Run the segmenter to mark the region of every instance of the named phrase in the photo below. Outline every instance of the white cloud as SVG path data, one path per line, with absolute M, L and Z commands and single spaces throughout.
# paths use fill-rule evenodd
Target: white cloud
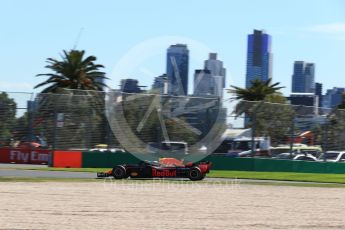
M 309 31 L 321 33 L 334 34 L 345 34 L 345 22 L 341 22 L 343 23 L 336 23 L 322 24 L 311 26 L 309 29 Z

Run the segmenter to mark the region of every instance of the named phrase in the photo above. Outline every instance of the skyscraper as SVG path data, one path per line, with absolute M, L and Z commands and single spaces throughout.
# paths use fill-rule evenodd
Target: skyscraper
M 254 33 L 248 35 L 247 57 L 246 80 L 246 88 L 249 88 L 251 85 L 251 81 L 255 79 L 259 79 L 260 80 L 265 81 L 272 78 L 272 64 L 271 41 L 271 36 L 265 33 L 265 31 L 255 30 L 254 29 Z
M 309 63 L 302 61 L 295 61 L 294 64 L 294 68 L 292 78 L 292 93 L 315 93 L 315 86 L 314 77 L 315 67 L 314 63 Z
M 167 94 L 167 76 L 168 75 L 164 74 L 162 75 L 161 75 L 157 77 L 155 77 L 154 82 L 152 86 L 152 90 L 153 90 L 160 93 L 161 94 Z
M 194 95 L 197 96 L 214 96 L 215 94 L 215 79 L 212 75 L 210 70 L 206 69 L 201 69 L 199 70 L 195 70 L 194 77 Z
M 210 53 L 209 55 L 209 59 L 204 61 L 206 62 L 204 64 L 204 69 L 210 70 L 210 72 L 212 76 L 214 79 L 215 86 L 214 87 L 214 91 L 213 95 L 221 97 L 223 96 L 223 90 L 225 87 L 226 74 L 226 70 L 223 66 L 223 62 L 219 60 L 217 60 L 217 53 Z
M 167 67 L 168 89 L 168 95 L 188 95 L 188 78 L 189 56 L 189 51 L 186 45 L 182 44 L 175 44 L 177 45 L 172 45 L 168 48 L 167 53 Z
M 323 99 L 322 106 L 326 108 L 333 108 L 341 104 L 342 100 L 342 95 L 345 91 L 345 88 L 332 87 L 334 88 L 332 89 L 328 89 L 323 97 Z
M 323 92 L 322 94 L 323 87 L 322 83 L 315 83 L 315 95 L 317 95 L 319 99 L 319 102 L 318 107 L 323 107 L 322 100 L 323 102 Z
M 139 86 L 138 84 L 138 80 L 134 79 L 122 79 L 120 84 L 121 92 L 130 93 L 140 93 L 142 92 L 141 88 L 146 86 Z

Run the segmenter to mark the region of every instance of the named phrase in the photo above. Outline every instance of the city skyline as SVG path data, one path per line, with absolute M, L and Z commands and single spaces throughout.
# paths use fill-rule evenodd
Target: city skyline
M 209 52 L 217 52 L 228 71 L 226 86 L 235 85 L 243 87 L 245 83 L 246 47 L 246 36 L 254 29 L 265 29 L 273 38 L 272 52 L 274 53 L 273 82 L 278 82 L 287 87 L 282 90 L 285 96 L 291 92 L 291 78 L 293 62 L 297 60 L 306 60 L 313 63 L 317 66 L 315 81 L 323 83 L 324 90 L 339 86 L 344 86 L 345 69 L 333 67 L 342 65 L 342 55 L 345 51 L 345 3 L 341 1 L 291 1 L 285 6 L 277 2 L 268 0 L 257 2 L 246 1 L 236 2 L 217 0 L 205 7 L 197 1 L 179 2 L 169 7 L 159 1 L 152 1 L 139 2 L 129 1 L 118 3 L 104 2 L 95 8 L 88 4 L 80 4 L 80 1 L 68 2 L 69 8 L 63 6 L 68 3 L 63 1 L 56 4 L 38 0 L 31 3 L 16 0 L 12 1 L 2 1 L 0 9 L 2 10 L 3 34 L 0 38 L 2 49 L 1 53 L 2 73 L 0 79 L 0 91 L 12 91 L 39 92 L 40 88 L 34 91 L 33 86 L 42 81 L 36 74 L 48 72 L 44 69 L 46 57 L 58 58 L 63 49 L 69 50 L 74 47 L 86 50 L 88 55 L 95 55 L 100 63 L 106 66 L 105 72 L 111 80 L 107 82 L 112 88 L 118 86 L 121 79 L 135 77 L 144 85 L 151 86 L 153 78 L 165 72 L 165 53 L 167 45 L 179 43 L 189 44 L 190 39 L 204 45 L 210 49 L 203 51 L 190 45 L 190 59 L 189 75 L 192 76 L 194 70 L 199 69 Z M 138 65 L 120 73 L 114 71 L 115 67 L 133 48 L 152 39 L 163 40 L 168 37 L 172 38 L 160 46 L 152 46 L 150 56 L 146 60 L 131 60 Z M 65 17 L 51 17 L 55 12 L 62 12 Z M 180 11 L 179 17 L 165 17 Z M 305 17 L 305 9 L 313 13 Z M 154 5 L 155 13 L 147 17 L 152 11 Z M 193 84 L 190 78 L 189 85 Z

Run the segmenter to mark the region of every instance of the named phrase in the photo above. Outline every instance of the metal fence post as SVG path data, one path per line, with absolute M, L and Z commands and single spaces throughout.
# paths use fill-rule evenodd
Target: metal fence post
M 251 141 L 251 154 L 254 155 L 255 155 L 256 147 L 255 149 L 256 145 L 255 147 L 255 141 L 256 125 L 256 110 L 255 110 L 252 117 L 252 123 L 253 121 L 252 126 Z
M 264 101 L 262 101 L 259 103 L 258 104 L 253 111 L 252 120 L 253 124 L 252 122 L 252 127 L 251 144 L 251 152 L 254 156 L 255 155 L 256 149 L 255 137 L 256 133 L 256 128 L 257 124 L 255 123 L 257 123 L 256 114 L 258 110 L 264 103 Z
M 295 117 L 293 117 L 292 122 L 291 128 L 290 143 L 290 157 L 292 157 L 293 152 L 293 148 L 295 140 L 295 133 L 294 135 L 295 129 Z

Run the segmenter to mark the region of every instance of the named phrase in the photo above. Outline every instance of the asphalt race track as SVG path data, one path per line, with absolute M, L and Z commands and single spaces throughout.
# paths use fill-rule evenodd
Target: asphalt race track
M 34 178 L 42 178 L 79 179 L 96 179 L 96 173 L 92 172 L 79 172 L 57 171 L 52 171 L 40 170 L 40 169 L 49 167 L 45 165 L 36 165 L 14 164 L 0 164 L 0 177 L 11 177 Z M 246 179 L 220 178 L 210 178 L 206 177 L 203 181 L 216 182 L 243 183 L 258 183 L 262 184 L 269 183 L 284 183 L 289 184 L 291 183 L 296 184 L 305 183 L 306 182 L 292 181 L 265 180 Z M 182 181 L 184 180 L 189 181 L 189 179 L 183 178 L 179 178 L 177 179 L 166 179 L 169 180 L 177 180 Z M 328 183 L 307 182 L 307 184 L 326 184 Z M 148 180 L 146 179 L 134 179 L 137 180 Z M 29 170 L 33 168 L 36 170 Z
M 53 171 L 39 170 L 41 169 L 49 167 L 45 165 L 36 165 L 14 164 L 0 164 L 0 177 L 14 177 L 37 178 L 51 178 L 74 179 L 92 179 L 96 178 L 96 173 L 92 172 L 78 172 L 58 171 Z M 207 178 L 207 177 L 203 180 L 210 181 L 231 181 L 234 179 L 216 178 Z M 189 181 L 189 179 L 183 178 L 179 178 L 170 180 L 185 180 Z M 29 170 L 33 168 L 36 170 Z M 141 180 L 146 180 L 144 179 L 138 179 Z
M 47 166 L 43 165 L 34 165 L 14 164 L 0 164 L 0 177 L 20 177 L 41 178 L 62 178 L 83 179 L 91 179 L 96 178 L 96 174 L 95 173 L 83 172 L 78 172 L 56 171 L 48 171 L 38 170 L 41 168 L 47 168 Z M 28 168 L 37 168 L 37 170 L 25 170 Z

